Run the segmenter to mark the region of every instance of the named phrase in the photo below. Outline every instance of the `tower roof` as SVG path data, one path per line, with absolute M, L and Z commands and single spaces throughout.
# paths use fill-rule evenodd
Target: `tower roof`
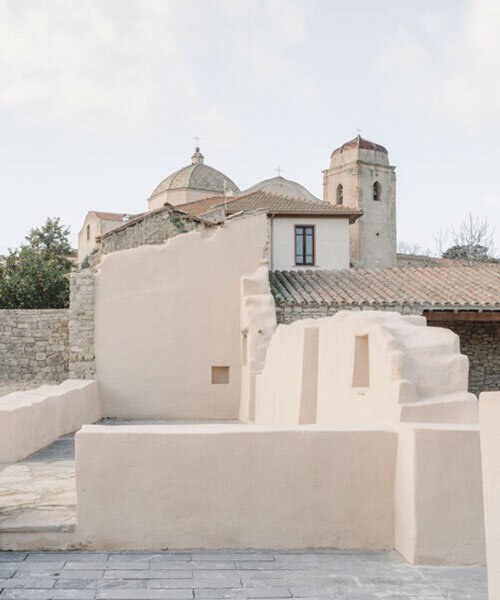
M 196 147 L 195 151 L 191 158 L 191 163 L 169 175 L 156 187 L 151 195 L 151 198 L 159 194 L 170 190 L 179 189 L 192 189 L 219 193 L 238 194 L 240 191 L 237 185 L 228 177 L 214 168 L 204 164 L 204 157 L 201 153 L 199 147 Z
M 370 141 L 365 139 L 359 135 L 351 141 L 345 143 L 341 146 L 334 150 L 331 155 L 332 157 L 337 154 L 350 150 L 355 149 L 360 149 L 371 150 L 388 154 L 387 149 L 383 146 Z
M 320 202 L 322 201 L 317 198 L 303 186 L 296 182 L 286 179 L 281 176 L 277 176 L 272 178 L 261 181 L 252 186 L 243 192 L 243 194 L 249 194 L 258 191 L 268 192 L 281 195 L 311 201 Z

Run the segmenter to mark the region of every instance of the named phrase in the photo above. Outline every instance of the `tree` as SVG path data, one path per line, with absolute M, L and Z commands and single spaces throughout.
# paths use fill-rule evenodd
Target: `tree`
M 32 309 L 51 308 L 66 308 L 69 304 L 69 281 L 65 270 L 57 259 L 49 258 L 43 253 L 29 246 L 24 246 L 19 249 L 9 252 L 8 256 L 2 258 L 0 262 L 0 308 L 28 308 Z
M 440 254 L 444 258 L 450 258 L 458 260 L 468 265 L 481 262 L 498 262 L 494 256 L 495 250 L 493 241 L 494 231 L 490 226 L 487 219 L 481 220 L 470 213 L 466 220 L 456 229 L 452 227 L 449 231 L 444 234 L 440 234 L 441 238 L 438 244 L 442 246 L 446 239 L 450 238 L 452 243 L 449 248 Z
M 478 245 L 475 246 L 459 245 L 452 246 L 442 253 L 442 257 L 452 259 L 463 261 L 469 261 L 492 262 L 496 260 L 488 254 L 488 249 L 486 246 Z
M 71 268 L 72 263 L 70 258 L 75 256 L 75 252 L 71 247 L 68 237 L 70 232 L 69 228 L 63 226 L 60 222 L 60 218 L 50 218 L 50 216 L 42 227 L 31 229 L 29 233 L 25 238 L 31 248 L 38 251 L 48 259 L 55 259 L 68 272 Z
M 62 225 L 59 218 L 48 218 L 42 227 L 32 229 L 25 238 L 28 243 L 15 250 L 11 250 L 7 256 L 0 257 L 0 308 L 66 308 L 69 304 L 69 279 L 67 275 L 73 265 L 70 259 L 74 254 L 68 239 L 69 229 Z

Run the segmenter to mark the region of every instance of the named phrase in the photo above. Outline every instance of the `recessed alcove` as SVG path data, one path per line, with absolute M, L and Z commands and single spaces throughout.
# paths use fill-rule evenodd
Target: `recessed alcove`
M 369 359 L 369 335 L 364 335 L 362 336 L 355 336 L 353 374 L 352 383 L 352 387 L 357 388 L 365 388 L 369 387 L 370 372 Z
M 229 366 L 212 366 L 211 375 L 211 384 L 229 384 Z

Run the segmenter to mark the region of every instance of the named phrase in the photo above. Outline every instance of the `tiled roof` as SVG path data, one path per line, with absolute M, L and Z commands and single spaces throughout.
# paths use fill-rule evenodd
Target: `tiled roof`
M 370 141 L 363 138 L 358 135 L 357 137 L 350 141 L 345 143 L 341 146 L 332 152 L 332 156 L 335 154 L 341 153 L 345 151 L 358 148 L 359 149 L 363 149 L 372 150 L 388 154 L 388 152 L 385 147 Z
M 352 269 L 339 270 L 275 271 L 270 274 L 271 288 L 277 304 L 282 305 L 333 305 L 340 309 L 361 306 L 408 306 L 437 309 L 457 308 L 500 310 L 500 264 L 485 264 L 468 267 L 407 267 L 370 270 Z
M 203 198 L 203 199 L 179 205 L 178 204 L 178 208 L 193 215 L 201 216 L 219 206 L 223 205 L 228 198 L 225 198 L 221 196 L 212 196 L 214 197 Z
M 126 213 L 115 213 L 109 212 L 93 211 L 89 211 L 96 215 L 99 219 L 104 220 L 121 221 L 126 215 Z
M 309 200 L 276 194 L 259 190 L 245 195 L 234 197 L 226 197 L 220 196 L 208 198 L 178 206 L 178 208 L 192 214 L 203 215 L 217 207 L 227 204 L 227 214 L 232 214 L 243 211 L 254 211 L 263 210 L 273 214 L 306 214 L 327 215 L 343 217 L 349 217 L 352 221 L 362 215 L 362 211 L 345 208 L 339 208 L 327 202 Z

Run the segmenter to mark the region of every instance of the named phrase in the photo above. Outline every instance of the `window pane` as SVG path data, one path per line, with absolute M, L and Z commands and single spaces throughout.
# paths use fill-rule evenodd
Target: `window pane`
M 305 247 L 306 251 L 306 255 L 312 255 L 313 253 L 313 236 L 309 234 L 307 235 L 306 236 L 306 243 Z
M 296 254 L 298 255 L 302 255 L 303 253 L 303 236 L 299 235 L 297 235 L 296 238 Z

